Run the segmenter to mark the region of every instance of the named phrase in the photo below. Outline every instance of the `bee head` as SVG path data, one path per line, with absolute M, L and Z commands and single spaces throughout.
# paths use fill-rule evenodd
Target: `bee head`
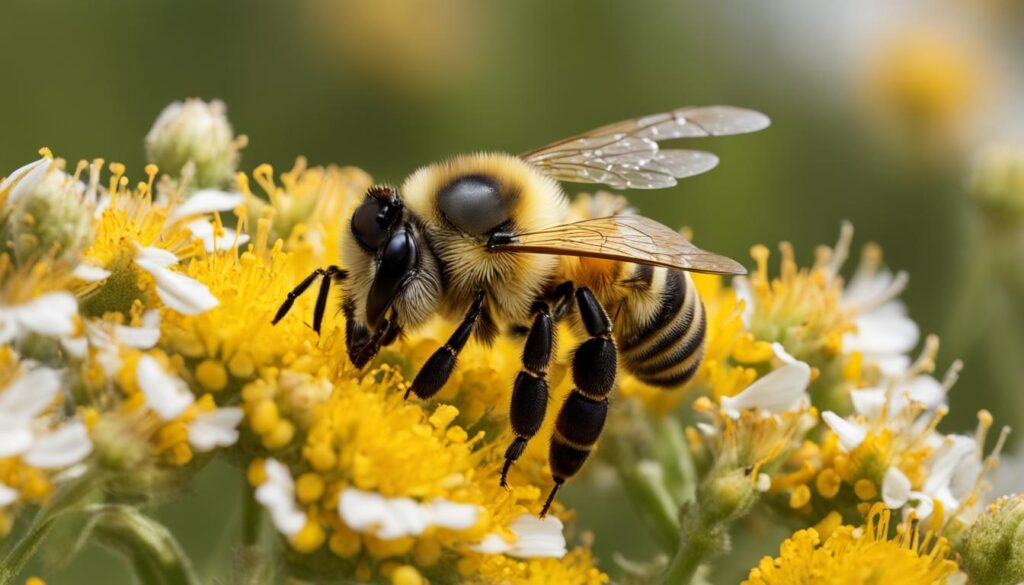
M 388 186 L 374 186 L 368 191 L 364 200 L 352 215 L 350 225 L 353 245 L 349 247 L 346 265 L 353 267 L 352 300 L 355 305 L 355 313 L 373 332 L 378 329 L 389 314 L 395 315 L 399 325 L 406 325 L 421 320 L 419 312 L 434 308 L 424 298 L 437 297 L 434 293 L 437 277 L 436 263 L 427 246 L 421 242 L 422 236 L 415 220 L 404 207 L 398 190 Z

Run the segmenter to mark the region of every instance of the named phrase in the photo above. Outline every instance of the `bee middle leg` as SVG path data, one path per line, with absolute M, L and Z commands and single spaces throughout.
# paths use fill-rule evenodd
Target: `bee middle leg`
M 484 292 L 480 291 L 460 324 L 452 334 L 447 343 L 435 351 L 419 371 L 405 395 L 407 399 L 410 393 L 415 393 L 420 399 L 427 399 L 435 395 L 446 383 L 454 369 L 459 352 L 463 349 L 473 331 L 475 326 L 483 311 Z
M 304 293 L 318 277 L 322 277 L 314 311 L 313 328 L 319 335 L 327 303 L 329 290 L 333 281 L 342 281 L 349 275 L 346 271 L 334 265 L 323 268 L 318 268 L 301 281 L 293 290 L 289 292 L 285 300 L 279 308 L 272 321 L 272 325 L 276 325 L 290 310 L 296 299 Z
M 538 301 L 534 307 L 535 318 L 526 338 L 522 355 L 522 367 L 514 383 L 509 416 L 515 438 L 506 450 L 504 464 L 501 472 L 500 485 L 507 488 L 507 476 L 512 466 L 523 453 L 528 442 L 540 429 L 546 413 L 548 402 L 548 390 L 547 373 L 551 358 L 555 331 L 550 308 L 546 302 Z
M 550 444 L 549 459 L 554 485 L 545 502 L 540 515 L 544 516 L 550 507 L 558 490 L 565 481 L 575 475 L 582 467 L 603 429 L 607 415 L 609 402 L 607 397 L 613 388 L 617 373 L 617 350 L 612 335 L 612 326 L 608 314 L 587 286 L 576 289 L 575 296 L 580 318 L 590 338 L 582 342 L 574 352 L 572 360 L 572 372 L 574 387 L 561 406 L 556 421 Z

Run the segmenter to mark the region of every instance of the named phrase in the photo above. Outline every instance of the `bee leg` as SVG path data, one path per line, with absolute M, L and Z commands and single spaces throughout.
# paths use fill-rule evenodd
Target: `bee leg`
M 580 344 L 574 352 L 572 360 L 572 371 L 574 387 L 560 408 L 550 446 L 549 461 L 552 471 L 554 486 L 541 512 L 542 517 L 546 514 L 560 486 L 579 471 L 588 457 L 603 429 L 608 411 L 608 395 L 614 387 L 617 371 L 617 350 L 613 340 L 611 322 L 606 312 L 588 288 L 583 287 L 576 290 L 575 295 L 580 318 L 590 338 Z
M 454 369 L 458 355 L 465 345 L 473 331 L 475 325 L 483 310 L 484 292 L 480 291 L 460 324 L 453 333 L 445 345 L 435 351 L 420 370 L 405 395 L 407 399 L 410 393 L 415 393 L 420 399 L 428 399 L 438 392 L 445 384 Z
M 551 357 L 554 339 L 554 326 L 548 304 L 539 300 L 534 307 L 535 317 L 527 336 L 522 355 L 522 368 L 515 381 L 511 401 L 509 418 L 515 438 L 506 451 L 504 464 L 501 472 L 500 485 L 507 488 L 507 475 L 513 464 L 522 454 L 528 442 L 539 430 L 546 414 L 548 399 L 547 373 Z
M 318 277 L 323 277 L 317 301 L 313 327 L 315 331 L 319 333 L 331 280 L 343 281 L 347 276 L 347 272 L 334 264 L 325 268 L 318 268 L 305 278 L 289 293 L 272 320 L 272 324 L 276 325 L 290 310 L 296 299 L 304 293 Z

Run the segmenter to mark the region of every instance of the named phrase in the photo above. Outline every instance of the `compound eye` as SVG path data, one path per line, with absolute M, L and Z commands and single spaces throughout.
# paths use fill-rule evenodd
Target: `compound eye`
M 375 199 L 369 199 L 356 209 L 351 219 L 351 229 L 354 236 L 361 245 L 369 250 L 376 250 L 387 240 L 388 228 L 381 220 L 383 203 Z

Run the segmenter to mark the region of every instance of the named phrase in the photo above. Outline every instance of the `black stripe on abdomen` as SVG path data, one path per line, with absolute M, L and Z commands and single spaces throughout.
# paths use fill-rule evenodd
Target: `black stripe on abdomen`
M 679 386 L 690 380 L 696 372 L 702 359 L 706 332 L 706 319 L 703 305 L 692 282 L 686 274 L 678 271 L 668 271 L 661 295 L 661 307 L 656 317 L 639 331 L 633 332 L 628 339 L 620 341 L 620 361 L 627 371 L 645 383 L 668 388 Z

